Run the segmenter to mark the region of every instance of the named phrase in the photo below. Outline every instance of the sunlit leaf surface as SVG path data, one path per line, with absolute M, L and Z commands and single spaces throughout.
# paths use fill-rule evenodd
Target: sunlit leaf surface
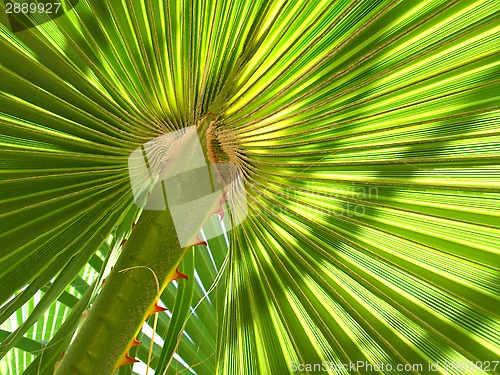
M 83 294 L 94 296 L 100 288 L 87 289 L 111 267 L 138 214 L 129 185 L 127 156 L 140 145 L 171 130 L 210 122 L 221 158 L 238 166 L 244 174 L 250 216 L 229 235 L 229 253 L 224 236 L 209 241 L 210 250 L 195 248 L 193 301 L 177 302 L 183 319 L 216 280 L 217 288 L 203 300 L 187 322 L 172 363 L 165 342 L 172 340 L 171 313 L 160 314 L 151 366 L 172 373 L 267 374 L 314 373 L 306 364 L 327 366 L 327 373 L 369 373 L 368 365 L 383 365 L 382 373 L 429 373 L 428 364 L 483 363 L 483 369 L 457 367 L 450 374 L 499 373 L 500 341 L 500 200 L 500 3 L 496 1 L 169 1 L 137 0 L 107 1 L 81 0 L 65 15 L 18 33 L 10 31 L 4 3 L 0 3 L 0 279 L 1 354 L 0 374 L 20 374 L 36 358 L 26 374 L 49 373 L 58 358 L 40 355 L 60 329 L 69 338 L 76 327 L 62 324 Z M 134 370 L 144 374 L 151 332 L 145 325 L 143 343 L 136 353 L 144 364 Z M 180 286 L 170 285 L 161 299 L 173 310 Z M 25 320 L 29 323 L 18 338 L 14 333 Z M 347 367 L 359 361 L 364 367 Z

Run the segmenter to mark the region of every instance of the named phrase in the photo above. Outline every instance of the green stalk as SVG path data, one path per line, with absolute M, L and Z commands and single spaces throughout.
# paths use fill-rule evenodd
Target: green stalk
M 100 294 L 91 308 L 74 341 L 55 370 L 55 375 L 112 375 L 126 357 L 131 344 L 140 330 L 145 320 L 151 313 L 161 292 L 171 280 L 179 276 L 176 269 L 187 249 L 180 247 L 169 210 L 165 211 L 144 211 L 141 217 L 124 246 L 121 256 L 105 282 Z
M 84 321 L 74 341 L 56 368 L 54 375 L 112 375 L 121 365 L 135 362 L 127 356 L 144 322 L 154 311 L 156 303 L 165 287 L 173 280 L 182 276 L 176 269 L 188 249 L 180 247 L 170 210 L 161 211 L 144 211 L 125 244 L 119 259 L 104 284 L 100 293 Z M 207 146 L 206 133 L 210 123 L 209 117 L 199 121 L 197 129 L 206 163 L 211 163 L 207 154 L 214 154 L 216 159 L 220 158 L 219 152 Z M 206 220 L 220 207 L 220 202 L 214 202 L 214 206 L 206 212 Z

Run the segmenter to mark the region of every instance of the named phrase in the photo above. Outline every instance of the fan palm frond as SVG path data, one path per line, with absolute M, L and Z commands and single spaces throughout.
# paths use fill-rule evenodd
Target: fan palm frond
M 190 276 L 189 281 L 170 284 L 161 295 L 162 304 L 173 310 L 148 319 L 139 338 L 142 344 L 130 352 L 143 363 L 119 368 L 118 374 L 142 373 L 147 366 L 161 374 L 262 374 L 315 373 L 431 373 L 438 368 L 458 374 L 500 373 L 500 220 L 500 3 L 492 0 L 468 1 L 146 1 L 127 0 L 112 2 L 82 0 L 63 4 L 64 15 L 48 20 L 27 15 L 24 30 L 12 32 L 5 4 L 0 4 L 0 329 L 0 373 L 51 374 L 81 323 L 82 314 L 99 299 L 103 279 L 120 257 L 124 241 L 134 234 L 133 224 L 145 216 L 133 201 L 127 161 L 130 154 L 144 143 L 169 132 L 195 125 L 203 137 L 208 129 L 211 158 L 236 165 L 243 175 L 249 216 L 230 231 L 188 252 L 180 268 Z M 222 225 L 213 217 L 209 225 Z

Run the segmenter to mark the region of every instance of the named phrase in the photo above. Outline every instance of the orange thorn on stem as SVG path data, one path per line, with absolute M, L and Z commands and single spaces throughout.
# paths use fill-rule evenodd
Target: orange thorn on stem
M 197 236 L 197 242 L 192 246 L 198 246 L 202 245 L 204 246 L 208 246 L 208 243 L 202 239 L 199 238 L 199 236 Z
M 174 280 L 184 279 L 188 280 L 188 276 L 187 275 L 183 273 L 178 270 L 178 266 L 176 269 L 176 274 L 173 279 Z
M 218 220 L 222 221 L 223 220 L 225 215 L 225 211 L 223 210 L 222 205 L 218 210 L 213 213 L 216 214 L 221 218 Z
M 142 342 L 138 341 L 135 337 L 131 343 L 130 347 L 132 347 L 142 344 Z
M 225 192 L 221 198 L 220 203 L 221 207 L 224 204 L 230 203 L 229 202 L 226 197 L 225 194 Z
M 127 239 L 123 239 L 120 244 L 121 247 L 123 247 L 127 241 Z
M 203 240 L 200 240 L 200 241 L 192 245 L 195 246 L 208 246 L 207 242 Z
M 117 367 L 117 368 L 125 365 L 132 364 L 140 361 L 136 359 L 129 356 L 129 354 L 125 354 L 125 355 L 119 363 Z
M 221 222 L 224 218 L 225 214 L 224 208 L 223 210 L 223 205 L 229 203 L 225 196 L 226 195 L 223 195 L 220 200 L 219 204 L 219 208 L 213 213 L 219 215 Z
M 148 316 L 152 315 L 156 313 L 162 312 L 168 310 L 168 308 L 164 307 L 158 305 L 158 302 L 155 302 L 155 303 L 150 310 L 148 314 Z

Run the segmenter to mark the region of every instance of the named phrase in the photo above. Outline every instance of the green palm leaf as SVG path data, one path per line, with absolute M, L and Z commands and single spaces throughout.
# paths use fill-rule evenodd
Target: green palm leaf
M 483 368 L 455 368 L 452 373 L 500 373 L 500 318 L 499 205 L 500 115 L 500 4 L 495 1 L 234 1 L 81 1 L 63 4 L 66 14 L 49 21 L 40 15 L 26 18 L 38 26 L 12 33 L 4 4 L 0 4 L 0 235 L 0 373 L 50 374 L 77 329 L 81 313 L 99 298 L 102 280 L 120 255 L 122 240 L 129 238 L 141 214 L 131 194 L 127 160 L 130 153 L 145 142 L 176 129 L 196 124 L 201 135 L 209 128 L 210 148 L 216 159 L 237 165 L 243 173 L 249 208 L 249 217 L 227 235 L 208 240 L 208 247 L 195 247 L 181 266 L 190 277 L 189 283 L 170 284 L 162 293 L 162 302 L 173 311 L 148 320 L 134 354 L 143 362 L 133 370 L 143 374 L 154 334 L 150 367 L 160 373 L 287 374 L 295 370 L 306 374 L 327 366 L 327 373 L 370 373 L 369 365 L 383 365 L 381 373 L 432 373 L 431 365 L 483 363 Z M 119 374 L 132 374 L 132 366 L 119 368 Z

